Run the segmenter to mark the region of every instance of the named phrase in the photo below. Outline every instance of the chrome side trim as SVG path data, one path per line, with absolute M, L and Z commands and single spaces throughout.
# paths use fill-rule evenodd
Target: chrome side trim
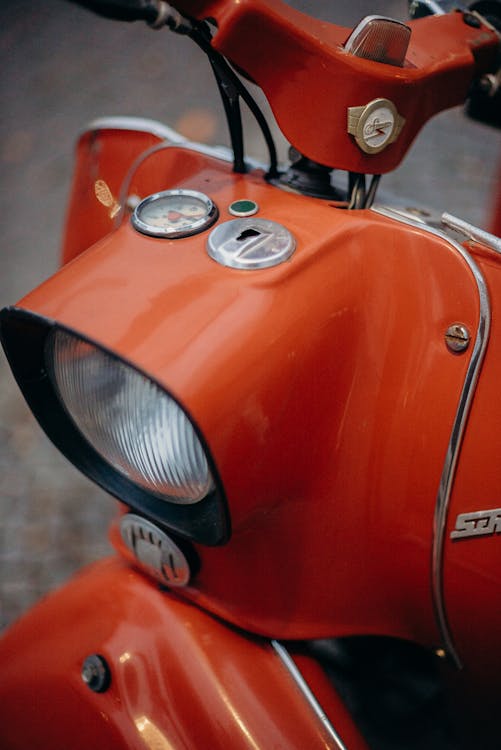
M 497 253 L 501 254 L 501 238 L 499 238 L 494 235 L 448 213 L 444 213 L 442 216 L 442 220 L 445 225 L 450 228 L 463 233 L 465 235 L 470 239 L 484 244 Z
M 163 140 L 169 141 L 173 143 L 184 143 L 187 139 L 175 130 L 164 124 L 158 121 L 146 118 L 127 116 L 112 116 L 94 119 L 81 131 L 81 135 L 89 132 L 108 129 L 137 131 L 152 134 Z
M 338 750 L 347 750 L 346 746 L 342 741 L 304 679 L 300 671 L 283 645 L 276 640 L 272 640 L 271 645 L 308 703 L 313 710 L 331 740 L 335 743 L 332 747 Z
M 217 146 L 209 146 L 205 144 L 185 140 L 179 145 L 183 148 L 230 163 L 233 161 L 233 153 L 231 149 L 227 147 L 219 145 Z M 254 168 L 260 167 L 263 165 L 246 158 L 246 163 L 249 164 Z
M 447 450 L 436 500 L 434 519 L 432 549 L 432 593 L 437 623 L 443 642 L 444 649 L 458 668 L 463 667 L 455 647 L 448 620 L 444 591 L 444 573 L 443 569 L 446 526 L 451 493 L 466 424 L 489 339 L 491 319 L 491 308 L 486 282 L 478 266 L 464 247 L 441 230 L 434 227 L 424 225 L 400 214 L 387 207 L 379 206 L 371 209 L 377 213 L 434 235 L 448 242 L 460 255 L 469 267 L 477 287 L 479 300 L 479 320 L 472 353 L 460 396 Z
M 118 116 L 94 119 L 80 134 L 102 130 L 125 130 L 149 133 L 159 138 L 163 142 L 152 147 L 154 149 L 180 145 L 185 148 L 229 162 L 233 161 L 233 154 L 230 148 L 223 146 L 209 146 L 205 144 L 190 141 L 172 128 L 158 121 L 137 117 Z M 255 169 L 263 166 L 249 158 L 245 160 Z

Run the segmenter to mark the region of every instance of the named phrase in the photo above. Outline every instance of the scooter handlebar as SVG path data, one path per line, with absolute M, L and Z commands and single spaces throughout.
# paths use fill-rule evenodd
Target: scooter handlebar
M 69 1 L 91 10 L 98 14 L 107 18 L 131 22 L 131 21 L 142 20 L 154 25 L 158 18 L 160 11 L 160 3 L 156 0 L 69 0 Z

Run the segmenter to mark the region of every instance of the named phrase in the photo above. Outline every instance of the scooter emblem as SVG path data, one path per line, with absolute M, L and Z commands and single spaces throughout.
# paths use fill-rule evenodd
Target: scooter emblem
M 379 98 L 364 106 L 352 107 L 348 108 L 348 117 L 347 132 L 354 136 L 356 143 L 363 152 L 370 154 L 377 154 L 397 139 L 405 123 L 405 119 L 399 114 L 394 104 L 390 100 Z
M 124 542 L 141 568 L 154 577 L 162 584 L 170 586 L 185 586 L 190 580 L 190 569 L 187 559 L 177 545 L 160 529 L 148 520 L 134 514 L 129 513 L 121 517 L 120 524 L 120 532 Z
M 456 521 L 456 526 L 450 535 L 451 539 L 459 539 L 477 536 L 481 536 L 492 535 L 496 533 L 501 533 L 501 508 L 485 510 L 476 512 L 464 513 L 458 515 Z

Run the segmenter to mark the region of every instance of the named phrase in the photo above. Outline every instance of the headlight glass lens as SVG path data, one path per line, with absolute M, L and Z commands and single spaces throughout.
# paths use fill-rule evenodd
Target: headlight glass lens
M 212 491 L 214 484 L 203 448 L 189 419 L 177 403 L 152 381 L 127 364 L 89 343 L 60 329 L 55 329 L 48 338 L 46 356 L 49 371 L 67 411 L 82 434 L 97 452 L 119 472 L 141 487 L 167 501 L 183 504 L 197 503 Z

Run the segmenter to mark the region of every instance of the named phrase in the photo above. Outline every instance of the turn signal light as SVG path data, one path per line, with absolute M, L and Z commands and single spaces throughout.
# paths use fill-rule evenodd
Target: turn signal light
M 346 52 L 360 58 L 399 67 L 403 67 L 409 43 L 411 32 L 410 27 L 396 20 L 380 16 L 366 16 L 353 31 L 344 46 Z

